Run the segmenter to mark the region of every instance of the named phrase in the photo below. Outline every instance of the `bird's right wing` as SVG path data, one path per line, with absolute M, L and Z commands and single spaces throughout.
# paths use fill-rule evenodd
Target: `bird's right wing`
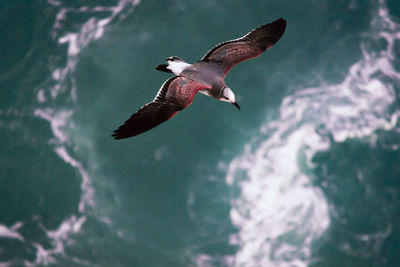
M 190 105 L 198 91 L 207 87 L 202 84 L 180 76 L 176 76 L 167 80 L 161 87 L 153 101 L 143 106 L 135 113 L 122 125 L 117 129 L 116 129 L 112 135 L 116 139 L 121 139 L 135 136 L 145 132 L 151 129 L 173 117 L 176 113 Z
M 258 56 L 271 47 L 281 38 L 286 28 L 286 21 L 282 18 L 253 30 L 241 38 L 224 42 L 219 44 L 210 50 L 202 59 L 202 61 L 215 62 L 223 68 L 225 76 L 236 64 L 241 62 Z

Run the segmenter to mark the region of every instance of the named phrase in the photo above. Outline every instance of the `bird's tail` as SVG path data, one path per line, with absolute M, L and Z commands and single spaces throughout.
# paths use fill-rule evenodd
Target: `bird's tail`
M 169 73 L 173 73 L 177 75 L 180 75 L 181 72 L 187 68 L 191 66 L 191 65 L 187 63 L 178 57 L 174 56 L 168 58 L 165 60 L 169 63 L 167 64 L 162 64 L 156 67 L 156 71 L 157 70 Z
M 168 67 L 168 64 L 160 64 L 162 65 L 158 65 L 155 69 L 159 71 L 170 73 L 172 73 L 172 71 L 166 67 Z

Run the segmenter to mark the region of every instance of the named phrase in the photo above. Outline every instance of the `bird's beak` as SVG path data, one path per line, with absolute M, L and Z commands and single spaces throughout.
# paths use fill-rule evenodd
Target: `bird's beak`
M 236 102 L 231 102 L 234 106 L 240 110 L 240 107 L 238 103 Z

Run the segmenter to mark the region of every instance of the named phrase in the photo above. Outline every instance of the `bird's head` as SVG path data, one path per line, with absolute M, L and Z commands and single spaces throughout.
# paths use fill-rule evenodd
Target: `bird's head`
M 235 95 L 230 88 L 226 87 L 224 87 L 222 91 L 221 95 L 219 99 L 221 101 L 223 101 L 231 103 L 237 108 L 240 110 L 240 106 L 238 104 L 235 99 Z

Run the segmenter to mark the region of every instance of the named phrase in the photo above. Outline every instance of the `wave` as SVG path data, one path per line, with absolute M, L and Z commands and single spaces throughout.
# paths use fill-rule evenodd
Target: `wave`
M 32 261 L 24 260 L 23 265 L 28 266 L 45 265 L 56 262 L 55 255 L 65 254 L 65 247 L 69 242 L 72 235 L 80 232 L 84 226 L 91 208 L 94 208 L 94 189 L 92 185 L 92 179 L 82 163 L 70 153 L 74 145 L 70 138 L 68 131 L 74 127 L 72 116 L 74 112 L 74 106 L 77 101 L 76 86 L 74 72 L 81 52 L 92 42 L 102 37 L 108 25 L 116 20 L 125 18 L 139 4 L 139 0 L 119 0 L 115 6 L 93 6 L 73 7 L 66 3 L 54 0 L 48 0 L 48 5 L 56 10 L 55 20 L 50 34 L 55 43 L 59 44 L 55 52 L 51 57 L 60 58 L 65 54 L 66 61 L 65 65 L 56 68 L 50 73 L 51 81 L 48 87 L 37 88 L 37 106 L 32 115 L 49 122 L 53 136 L 49 141 L 49 145 L 53 147 L 55 154 L 72 167 L 76 169 L 81 179 L 81 197 L 77 208 L 78 212 L 66 218 L 54 229 L 47 229 L 42 223 L 37 222 L 49 240 L 27 241 L 18 230 L 23 226 L 25 222 L 17 222 L 10 227 L 0 224 L 0 237 L 16 239 L 30 247 L 36 249 L 36 258 Z M 69 18 L 80 17 L 84 15 L 85 19 L 75 32 L 70 29 L 70 25 L 65 21 Z M 21 260 L 0 262 L 0 266 L 9 266 Z M 33 222 L 39 219 L 33 217 Z M 56 65 L 62 65 L 61 61 Z M 104 17 L 105 12 L 109 14 Z
M 393 44 L 400 39 L 400 25 L 391 20 L 384 1 L 379 1 L 378 9 L 371 22 L 371 28 L 361 43 L 362 58 L 351 66 L 342 83 L 303 89 L 283 99 L 278 119 L 266 123 L 260 130 L 260 137 L 245 146 L 244 153 L 231 160 L 225 180 L 233 192 L 230 215 L 232 223 L 237 227 L 238 233 L 231 236 L 231 243 L 240 247 L 235 255 L 225 258 L 228 266 L 307 266 L 312 258 L 312 245 L 330 228 L 330 214 L 335 209 L 329 205 L 321 189 L 313 186 L 309 174 L 313 167 L 312 158 L 318 152 L 328 150 L 333 142 L 341 142 L 353 138 L 366 138 L 370 143 L 376 130 L 397 131 L 400 114 L 400 110 L 390 111 L 396 99 L 395 85 L 400 83 L 400 74 L 395 67 L 396 52 Z M 378 44 L 383 39 L 387 45 L 382 49 Z

